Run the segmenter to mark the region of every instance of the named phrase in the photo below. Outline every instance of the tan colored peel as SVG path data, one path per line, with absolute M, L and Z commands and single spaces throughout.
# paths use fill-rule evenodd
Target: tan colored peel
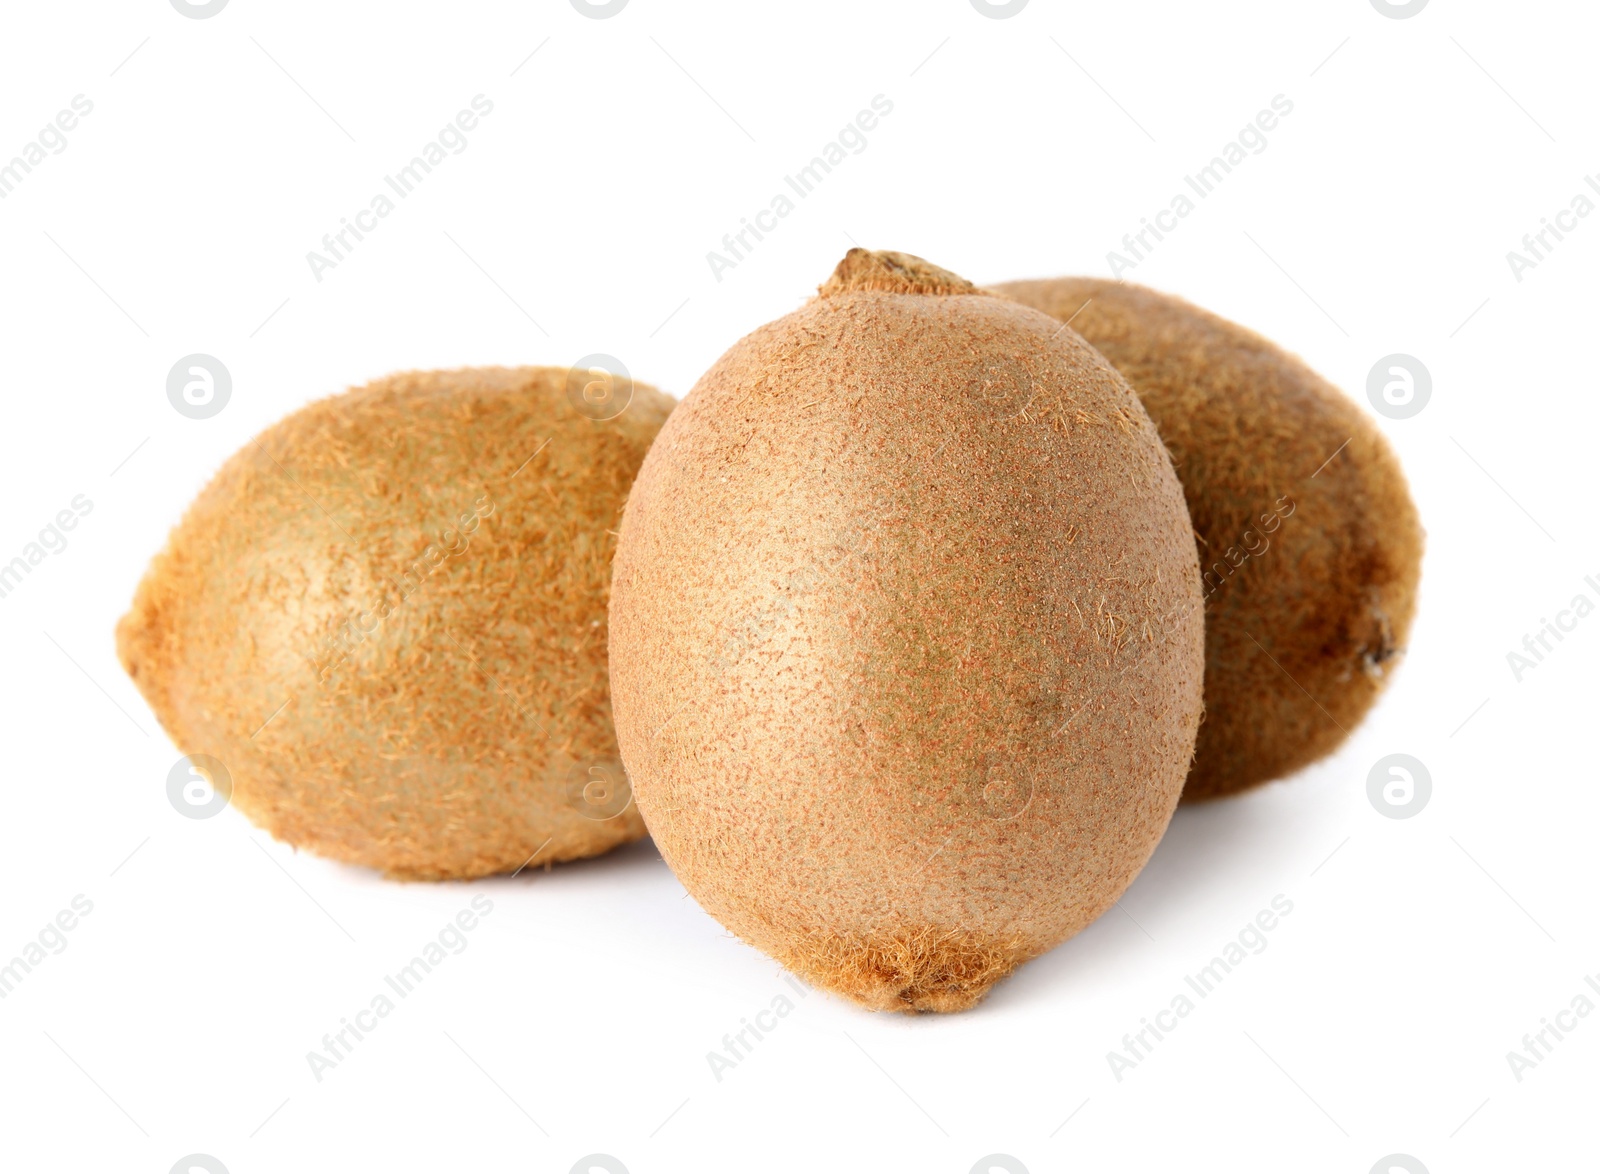
M 948 1011 L 970 1006 L 1013 967 L 1068 938 L 1110 906 L 1146 861 L 1171 817 L 1192 752 L 1201 692 L 1200 586 L 1188 520 L 1167 454 L 1133 393 L 1095 351 L 1047 317 L 984 293 L 915 257 L 852 251 L 813 302 L 747 336 L 713 365 L 662 430 L 625 509 L 611 603 L 612 686 L 620 746 L 653 838 L 690 893 L 725 926 L 809 980 L 875 1009 Z
M 184 753 L 214 755 L 231 774 L 234 804 L 270 833 L 299 847 L 405 878 L 471 877 L 592 855 L 644 834 L 636 808 L 598 819 L 613 807 L 587 782 L 623 787 L 606 682 L 606 606 L 617 516 L 633 476 L 673 400 L 639 383 L 625 412 L 609 422 L 585 418 L 568 400 L 565 369 L 491 369 L 404 373 L 310 405 L 270 428 L 228 461 L 189 509 L 148 571 L 117 631 L 118 655 L 168 732 Z
M 876 292 L 937 295 L 958 294 L 980 295 L 985 293 L 969 281 L 913 255 L 892 251 L 870 251 L 858 247 L 850 249 L 829 278 L 818 289 L 819 298 L 827 298 L 849 293 Z
M 1299 360 L 1258 335 L 1181 300 L 1136 286 L 1087 277 L 997 285 L 995 291 L 1067 322 L 1106 356 L 1136 389 L 1171 453 L 1186 495 L 1207 583 L 1206 713 L 1184 799 L 1220 797 L 1289 774 L 1333 751 L 1371 708 L 1404 648 L 1415 605 L 1424 535 L 1402 471 L 1383 435 L 1356 405 Z

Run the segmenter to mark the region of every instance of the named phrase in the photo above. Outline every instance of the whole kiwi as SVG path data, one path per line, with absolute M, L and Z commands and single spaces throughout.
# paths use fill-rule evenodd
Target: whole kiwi
M 1206 589 L 1205 715 L 1184 799 L 1224 796 L 1287 775 L 1335 750 L 1371 707 L 1403 652 L 1414 609 L 1424 535 L 1403 472 L 1381 433 L 1354 403 L 1298 359 L 1257 334 L 1174 297 L 1109 279 L 1073 278 L 1005 283 L 994 290 L 1067 323 L 1102 353 L 1132 384 L 1172 455 L 1193 522 Z
M 630 801 L 615 742 L 606 679 L 606 605 L 618 512 L 644 454 L 675 401 L 621 376 L 600 395 L 588 374 L 547 367 L 403 373 L 311 404 L 268 429 L 229 460 L 196 499 L 147 573 L 116 633 L 121 661 L 178 747 L 230 783 L 232 802 L 273 836 L 314 852 L 409 879 L 465 878 L 593 855 L 643 835 L 643 822 Z
M 1113 904 L 1150 856 L 1177 803 L 1199 719 L 1203 649 L 1199 573 L 1181 491 L 1159 438 L 1131 389 L 1095 351 L 1057 323 L 908 254 L 851 250 L 812 302 L 743 338 L 704 375 L 664 427 L 625 507 L 611 598 L 612 692 L 623 759 L 655 842 L 690 894 L 729 929 L 807 979 L 871 1008 L 948 1011 L 969 1007 L 1012 968 L 1074 934 Z

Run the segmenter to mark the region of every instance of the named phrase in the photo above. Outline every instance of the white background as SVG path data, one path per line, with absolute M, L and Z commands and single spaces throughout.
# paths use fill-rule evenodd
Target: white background
M 1518 683 L 1505 656 L 1600 574 L 1594 500 L 1596 216 L 1516 281 L 1505 256 L 1600 173 L 1592 5 L 1434 2 L 1413 19 L 1386 19 L 1367 1 L 1118 4 L 1038 0 L 1000 21 L 959 0 L 769 4 L 638 1 L 599 21 L 558 0 L 443 5 L 236 0 L 209 20 L 183 17 L 165 0 L 8 6 L 0 32 L 0 161 L 83 93 L 95 109 L 0 205 L 0 330 L 6 359 L 0 561 L 9 561 L 78 493 L 94 510 L 0 607 L 7 770 L 0 830 L 0 962 L 82 893 L 94 909 L 0 1006 L 0 1168 L 167 1172 L 183 1154 L 212 1154 L 231 1171 L 568 1170 L 581 1155 L 604 1152 L 630 1171 L 895 1170 L 965 1174 L 983 1154 L 1010 1154 L 1019 1170 L 1369 1171 L 1384 1154 L 1412 1154 L 1430 1172 L 1571 1168 L 1593 1160 L 1600 1015 L 1587 1019 L 1519 1083 L 1505 1058 L 1598 974 L 1595 709 L 1600 618 L 1590 618 Z M 1185 296 L 1278 340 L 1358 398 L 1380 356 L 1408 352 L 1432 371 L 1433 399 L 1411 420 L 1378 419 L 1408 471 L 1429 540 L 1411 652 L 1381 704 L 1338 754 L 1292 780 L 1179 816 L 1118 910 L 1001 985 L 978 1010 L 950 1018 L 873 1016 L 816 991 L 720 1083 L 705 1056 L 786 988 L 779 969 L 698 911 L 647 841 L 593 862 L 473 885 L 398 885 L 275 844 L 235 812 L 196 822 L 173 811 L 164 782 L 177 754 L 114 659 L 112 632 L 148 559 L 218 464 L 259 430 L 308 400 L 401 368 L 570 362 L 598 351 L 678 395 L 737 337 L 805 300 L 852 243 L 914 252 L 977 281 L 1109 271 L 1106 256 L 1280 93 L 1295 110 L 1128 278 Z M 319 1084 L 305 1058 L 477 893 L 494 901 L 471 941 Z M 1294 903 L 1269 942 L 1120 1082 L 1105 1058 L 1278 893 Z M 319 283 L 305 258 L 478 93 L 495 109 L 414 195 Z M 716 280 L 705 257 L 879 93 L 894 111 L 743 263 Z M 235 380 L 226 410 L 195 422 L 167 403 L 166 372 L 191 351 L 217 355 Z M 1385 819 L 1366 798 L 1368 769 L 1394 751 L 1426 763 L 1434 794 L 1416 818 Z

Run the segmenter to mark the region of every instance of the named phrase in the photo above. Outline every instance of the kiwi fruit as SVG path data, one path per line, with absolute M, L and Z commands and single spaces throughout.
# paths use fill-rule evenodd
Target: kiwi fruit
M 619 508 L 654 436 L 675 403 L 669 396 L 620 376 L 606 387 L 585 372 L 527 367 L 405 373 L 313 403 L 269 428 L 230 459 L 194 501 L 147 572 L 116 632 L 121 662 L 181 751 L 220 762 L 235 806 L 274 836 L 300 848 L 406 879 L 467 878 L 594 855 L 645 834 L 622 773 L 610 712 L 606 670 L 607 600 Z
M 974 1005 L 1000 977 L 1079 931 L 1113 903 L 1148 859 L 1176 807 L 1199 725 L 1203 660 L 1201 580 L 1182 492 L 1156 431 L 1130 388 L 1101 356 L 1055 321 L 908 254 L 853 249 L 805 306 L 748 334 L 709 369 L 663 427 L 624 509 L 610 604 L 611 688 L 623 761 L 655 842 L 690 894 L 723 925 L 807 980 L 870 1008 L 949 1012 Z
M 1424 536 L 1398 460 L 1367 414 L 1305 364 L 1255 333 L 1174 297 L 1122 282 L 1072 277 L 1002 284 L 995 291 L 1065 322 L 1101 352 L 1134 387 L 1172 456 L 1193 522 L 1206 591 L 1205 715 L 1184 797 L 1190 801 L 1226 795 L 1288 775 L 1334 751 L 1372 706 L 1403 652 L 1415 605 Z

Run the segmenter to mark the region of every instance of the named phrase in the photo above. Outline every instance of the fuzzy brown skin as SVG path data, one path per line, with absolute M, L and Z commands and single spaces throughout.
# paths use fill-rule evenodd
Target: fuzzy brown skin
M 1424 535 L 1402 471 L 1385 438 L 1356 405 L 1297 358 L 1241 327 L 1178 299 L 1136 286 L 1089 278 L 1010 282 L 994 290 L 1066 322 L 1105 355 L 1135 388 L 1172 455 L 1193 519 L 1207 589 L 1205 715 L 1185 800 L 1224 796 L 1292 773 L 1332 752 L 1370 709 L 1403 652 L 1414 609 Z
M 312 404 L 273 426 L 229 460 L 195 501 L 146 575 L 116 633 L 121 662 L 182 752 L 217 757 L 232 775 L 233 803 L 279 840 L 408 879 L 467 878 L 593 855 L 644 835 L 636 806 L 612 816 L 595 788 L 582 800 L 587 768 L 625 789 L 611 718 L 606 673 L 606 610 L 614 533 L 632 476 L 675 401 L 639 383 L 620 417 L 598 423 L 569 403 L 564 368 L 485 369 L 401 374 Z
M 655 842 L 690 893 L 728 928 L 808 980 L 874 1009 L 950 1011 L 969 1007 L 1015 966 L 1071 936 L 1109 907 L 1147 860 L 1175 809 L 1199 723 L 1203 653 L 1199 573 L 1180 488 L 1157 434 L 1129 387 L 1094 350 L 1052 321 L 910 256 L 852 251 L 815 301 L 747 336 L 713 365 L 662 430 L 625 509 L 611 601 L 612 688 L 622 754 Z

